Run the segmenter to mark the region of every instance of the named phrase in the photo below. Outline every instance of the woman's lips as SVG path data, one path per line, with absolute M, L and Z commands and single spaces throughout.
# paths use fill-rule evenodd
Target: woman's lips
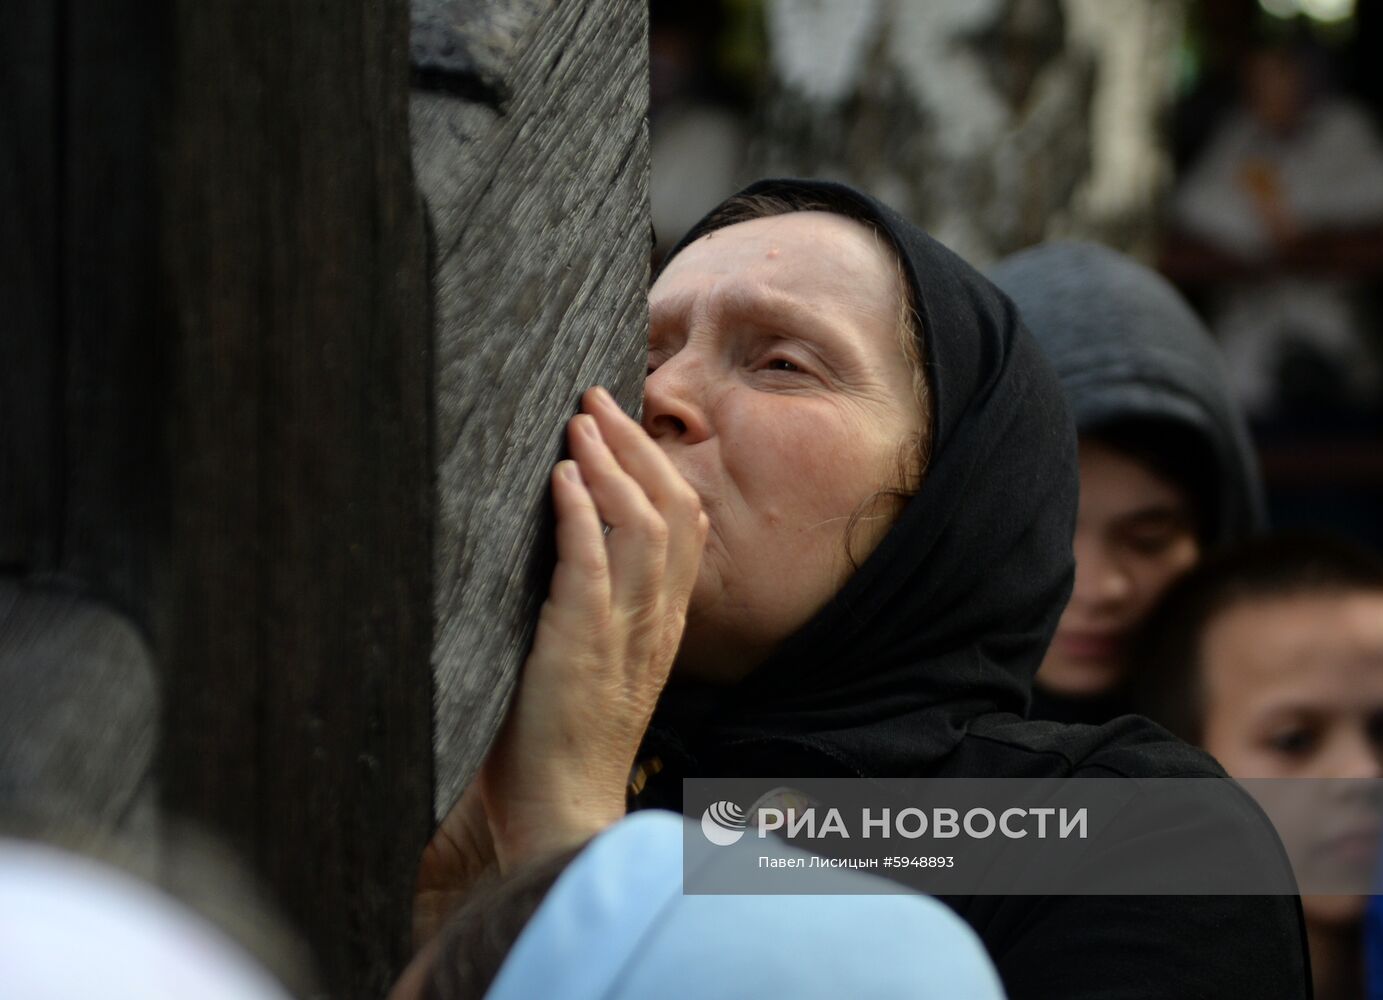
M 1117 657 L 1122 646 L 1120 633 L 1109 632 L 1058 631 L 1055 640 L 1056 647 L 1067 657 L 1084 660 L 1108 660 Z

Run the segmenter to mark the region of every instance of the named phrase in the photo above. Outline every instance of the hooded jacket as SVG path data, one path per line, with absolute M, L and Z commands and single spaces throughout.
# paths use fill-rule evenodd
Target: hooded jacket
M 681 779 L 696 777 L 1055 777 L 1059 776 L 1224 777 L 1215 762 L 1145 720 L 1129 717 L 1101 728 L 1024 721 L 1032 680 L 1067 598 L 1073 577 L 1072 536 L 1078 491 L 1075 430 L 1057 378 L 1009 299 L 959 258 L 882 204 L 840 184 L 807 181 L 761 181 L 742 193 L 769 194 L 869 221 L 888 238 L 901 261 L 918 319 L 931 397 L 931 457 L 918 493 L 909 500 L 890 531 L 835 597 L 745 680 L 727 689 L 671 684 L 659 704 L 641 752 L 632 805 L 681 809 Z M 945 900 L 980 933 L 1011 997 L 1300 997 L 1309 994 L 1299 902 L 1293 897 L 985 897 Z M 1261 832 L 1261 819 L 1226 787 L 1226 821 Z M 709 230 L 705 219 L 674 248 L 673 255 Z
M 1243 415 L 1231 395 L 1223 360 L 1209 332 L 1178 292 L 1163 277 L 1114 250 L 1091 243 L 1053 242 L 1015 253 L 988 270 L 987 277 L 1016 304 L 1024 322 L 1055 369 L 1079 433 L 1096 432 L 1110 425 L 1142 420 L 1182 428 L 1194 439 L 1206 464 L 1204 540 L 1213 547 L 1241 540 L 1264 528 L 1265 516 L 1260 474 Z
M 1243 415 L 1233 399 L 1219 349 L 1189 305 L 1163 277 L 1114 250 L 1090 243 L 1054 241 L 1013 254 L 989 269 L 987 276 L 1016 304 L 1024 322 L 1055 369 L 1079 433 L 1108 436 L 1116 446 L 1131 432 L 1140 432 L 1144 452 L 1157 451 L 1163 472 L 1186 489 L 1199 513 L 1201 544 L 1209 551 L 1264 530 L 1265 516 L 1260 474 Z M 1130 709 L 1123 692 L 1084 698 L 1066 697 L 1036 688 L 1030 716 L 1064 721 L 1103 722 Z

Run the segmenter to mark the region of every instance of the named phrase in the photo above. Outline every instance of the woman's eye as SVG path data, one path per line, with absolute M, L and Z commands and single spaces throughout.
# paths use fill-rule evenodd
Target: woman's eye
M 1168 547 L 1168 540 L 1160 539 L 1136 539 L 1131 541 L 1130 545 L 1133 550 L 1141 555 L 1150 556 L 1158 555 Z
M 1148 556 L 1158 555 L 1170 548 L 1176 541 L 1178 537 L 1176 534 L 1164 532 L 1131 535 L 1126 538 L 1126 543 L 1130 549 L 1141 555 Z
M 1287 756 L 1299 757 L 1310 751 L 1315 746 L 1315 735 L 1312 731 L 1305 729 L 1291 729 L 1271 736 L 1268 741 L 1269 747 L 1275 751 Z
M 784 358 L 772 358 L 765 363 L 764 367 L 766 370 L 790 372 L 799 372 L 803 370 L 794 363 Z

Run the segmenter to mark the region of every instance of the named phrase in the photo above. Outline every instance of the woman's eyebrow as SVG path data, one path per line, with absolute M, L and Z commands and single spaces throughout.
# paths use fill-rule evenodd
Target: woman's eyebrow
M 1121 515 L 1118 519 L 1120 524 L 1126 527 L 1147 527 L 1169 525 L 1179 527 L 1188 525 L 1192 521 L 1191 513 L 1181 505 L 1174 502 L 1157 502 Z
M 649 299 L 649 317 L 651 326 L 686 325 L 694 302 L 694 295 L 690 293 L 675 294 L 660 296 L 656 299 Z
M 746 282 L 730 285 L 713 293 L 708 308 L 709 318 L 718 325 L 736 322 L 744 322 L 782 336 L 806 341 L 826 366 L 839 373 L 867 367 L 867 355 L 858 342 L 848 334 L 842 324 L 833 322 L 833 310 L 821 311 L 773 288 Z M 650 339 L 660 340 L 659 331 L 686 331 L 700 309 L 695 291 L 667 293 L 650 302 Z
M 791 296 L 767 287 L 748 285 L 728 289 L 717 304 L 718 318 L 742 318 L 789 336 L 802 336 L 828 349 L 854 358 L 859 348 L 838 322 L 833 322 L 833 313 L 810 307 Z
M 1255 718 L 1258 723 L 1266 727 L 1291 723 L 1314 722 L 1321 711 L 1331 709 L 1330 700 L 1309 694 L 1303 695 L 1293 691 L 1274 694 L 1268 702 L 1259 706 Z

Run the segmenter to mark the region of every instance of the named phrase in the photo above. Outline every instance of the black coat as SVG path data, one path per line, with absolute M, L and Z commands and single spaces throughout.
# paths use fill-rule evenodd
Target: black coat
M 1202 998 L 1285 1000 L 1312 996 L 1300 902 L 1296 896 L 1244 896 L 985 895 L 940 897 L 978 932 L 1012 1000 Z M 968 720 L 967 732 L 950 753 L 917 769 L 916 776 L 932 778 L 991 777 L 1225 777 L 1211 758 L 1144 719 L 1131 715 L 1099 727 L 1027 721 L 1009 713 L 981 713 Z M 681 777 L 751 776 L 790 780 L 795 777 L 866 777 L 797 741 L 762 740 L 723 747 L 655 775 L 637 798 L 636 805 L 681 810 Z M 1281 848 L 1255 806 L 1227 782 L 1222 811 L 1195 830 L 1158 831 L 1160 851 L 1193 852 L 1209 836 L 1242 838 L 1245 851 L 1270 853 Z M 1137 865 L 1150 840 L 1124 844 L 1113 864 Z
M 741 683 L 724 689 L 674 684 L 664 693 L 641 752 L 634 806 L 681 809 L 681 779 L 691 777 L 877 777 L 1224 776 L 1212 759 L 1137 717 L 1094 728 L 1024 721 L 1033 678 L 1070 591 L 1073 572 L 1071 541 L 1078 492 L 1075 431 L 1056 377 L 1007 298 L 970 267 L 889 209 L 849 188 L 824 182 L 764 181 L 746 190 L 866 220 L 892 244 L 902 262 L 920 327 L 931 395 L 932 455 L 919 490 L 884 539 L 831 602 Z M 947 902 L 982 936 L 1012 997 L 1303 997 L 1310 993 L 1299 901 L 1294 897 L 1013 897 L 948 898 Z M 1277 849 L 1275 836 L 1228 781 L 1224 811 L 1206 821 Z M 672 253 L 707 230 L 704 220 Z

